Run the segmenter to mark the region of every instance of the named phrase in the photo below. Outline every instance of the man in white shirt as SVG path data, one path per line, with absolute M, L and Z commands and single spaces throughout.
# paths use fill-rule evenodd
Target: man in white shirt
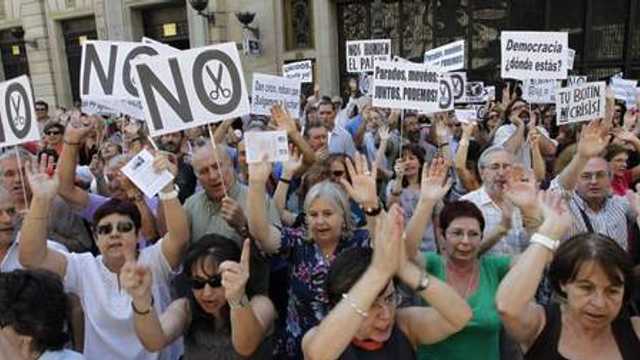
M 50 176 L 46 170 L 51 161 L 44 157 L 39 166 L 27 167 L 27 174 L 33 193 L 30 211 L 25 217 L 20 248 L 20 261 L 28 268 L 42 268 L 53 272 L 63 277 L 66 290 L 79 296 L 85 312 L 84 355 L 89 359 L 175 359 L 179 354 L 179 344 L 175 344 L 159 353 L 148 353 L 135 335 L 131 299 L 119 286 L 118 275 L 125 261 L 125 256 L 137 257 L 139 263 L 149 267 L 153 275 L 153 296 L 160 312 L 164 311 L 170 302 L 169 283 L 172 276 L 178 269 L 189 238 L 189 228 L 186 215 L 171 184 L 163 189 L 160 196 L 167 221 L 168 233 L 155 244 L 137 252 L 136 247 L 141 225 L 141 216 L 137 207 L 131 202 L 114 199 L 107 202 L 96 210 L 93 225 L 96 231 L 96 243 L 101 255 L 96 257 L 89 253 L 65 255 L 57 251 L 48 249 L 45 242 L 46 224 L 51 203 L 59 188 L 57 175 Z M 168 169 L 175 175 L 177 168 L 161 155 L 153 159 L 157 171 Z M 78 188 L 78 192 L 87 193 Z

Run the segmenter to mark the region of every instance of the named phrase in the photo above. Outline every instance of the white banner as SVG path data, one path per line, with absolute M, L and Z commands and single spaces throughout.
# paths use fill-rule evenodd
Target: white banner
M 424 55 L 424 63 L 430 65 L 435 69 L 439 68 L 442 72 L 448 72 L 465 68 L 465 40 L 459 40 L 454 42 L 426 51 Z
M 270 110 L 272 106 L 278 103 L 283 103 L 288 112 L 293 116 L 297 118 L 300 111 L 300 97 L 301 85 L 300 81 L 266 74 L 254 73 L 253 78 L 251 110 L 251 114 L 271 116 Z
M 144 106 L 145 118 L 152 136 L 157 136 L 249 114 L 250 110 L 247 91 L 240 59 L 235 43 L 225 43 L 183 51 L 175 56 L 157 56 L 133 62 L 135 78 L 141 94 L 141 99 Z
M 283 75 L 285 78 L 297 80 L 303 83 L 313 83 L 313 67 L 311 59 L 306 61 L 296 62 L 283 65 L 282 70 Z
M 501 77 L 505 79 L 567 79 L 568 43 L 568 34 L 564 32 L 526 32 L 502 31 L 501 36 Z
M 439 97 L 440 87 L 440 74 L 432 69 L 427 64 L 404 63 L 389 61 L 381 62 L 377 61 L 375 67 L 374 75 L 373 98 L 373 106 L 377 107 L 399 109 L 410 109 L 422 111 L 427 113 L 440 111 Z
M 374 71 L 374 62 L 381 61 L 391 61 L 391 39 L 384 39 L 382 40 L 347 41 L 346 48 L 347 72 L 352 73 L 370 72 Z
M 551 79 L 531 79 L 524 81 L 522 89 L 523 91 L 523 98 L 530 103 L 539 104 L 555 104 L 556 100 L 556 90 L 560 87 L 561 83 L 560 81 Z
M 286 131 L 249 131 L 245 135 L 247 163 L 255 163 L 264 161 L 271 162 L 286 162 L 289 158 L 288 143 Z
M 592 82 L 573 87 L 558 89 L 556 96 L 556 104 L 557 124 L 560 125 L 568 123 L 587 121 L 605 117 L 605 96 L 606 86 L 605 82 Z
M 0 148 L 40 140 L 40 134 L 35 112 L 32 88 L 29 79 L 25 74 L 16 78 L 0 83 Z
M 632 80 L 617 78 L 611 78 L 611 86 L 614 93 L 616 99 L 624 101 L 627 106 L 634 105 L 636 98 L 636 94 L 637 80 Z

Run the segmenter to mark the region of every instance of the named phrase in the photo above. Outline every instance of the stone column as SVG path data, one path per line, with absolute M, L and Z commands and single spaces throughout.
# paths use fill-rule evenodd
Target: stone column
M 326 94 L 335 95 L 339 94 L 339 77 L 340 73 L 339 68 L 338 53 L 337 10 L 334 2 L 330 1 L 313 1 L 314 27 L 314 35 L 316 54 L 316 62 L 318 79 L 314 79 L 316 83 L 320 85 L 321 93 Z

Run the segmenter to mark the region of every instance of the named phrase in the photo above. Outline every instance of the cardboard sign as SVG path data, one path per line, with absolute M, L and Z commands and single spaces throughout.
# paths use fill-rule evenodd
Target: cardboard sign
M 247 163 L 255 163 L 264 161 L 265 154 L 267 162 L 283 162 L 288 161 L 289 157 L 288 148 L 288 143 L 286 131 L 248 131 L 245 135 Z
M 568 88 L 558 89 L 556 96 L 556 104 L 557 124 L 560 125 L 568 123 L 587 121 L 605 117 L 605 98 L 606 84 L 603 82 L 592 82 Z
M 430 65 L 434 68 L 438 68 L 444 72 L 448 72 L 465 68 L 465 40 L 459 40 L 431 50 L 426 51 L 424 55 L 424 63 Z
M 467 82 L 465 89 L 465 97 L 466 97 L 465 101 L 468 103 L 482 103 L 486 101 L 486 96 L 483 82 Z
M 29 79 L 25 74 L 16 78 L 0 83 L 0 148 L 40 140 L 40 134 L 36 119 L 32 88 Z
M 370 72 L 374 70 L 374 62 L 381 61 L 391 61 L 391 39 L 385 39 L 383 40 L 347 41 L 346 45 L 347 63 L 347 72 L 352 73 Z
M 478 114 L 476 109 L 455 109 L 455 113 L 456 119 L 460 122 L 465 123 L 476 122 L 478 118 L 477 116 Z
M 441 74 L 440 79 L 440 90 L 439 103 L 440 111 L 446 111 L 453 110 L 454 106 L 453 87 L 453 83 L 450 74 Z
M 568 50 L 567 68 L 568 70 L 572 70 L 574 66 L 575 58 L 575 50 L 574 50 L 570 48 Z
M 304 61 L 286 64 L 283 65 L 282 70 L 283 75 L 285 78 L 297 80 L 303 83 L 313 83 L 313 66 L 311 60 L 306 60 L 308 61 Z
M 427 64 L 403 63 L 388 61 L 382 62 L 376 62 L 374 74 L 373 101 L 373 106 L 377 107 L 399 109 L 412 109 L 422 111 L 426 113 L 440 111 L 439 97 L 440 91 L 440 74 L 432 69 Z
M 250 110 L 246 86 L 239 56 L 235 43 L 224 43 L 180 52 L 177 56 L 155 56 L 133 62 L 135 78 L 140 90 L 145 116 L 152 137 L 161 135 L 249 114 Z
M 466 72 L 455 72 L 449 73 L 452 83 L 452 88 L 454 100 L 455 104 L 466 102 L 466 95 L 467 79 Z
M 149 198 L 153 197 L 172 181 L 174 177 L 172 173 L 167 170 L 158 173 L 154 170 L 153 163 L 153 156 L 148 150 L 144 149 L 137 154 L 122 168 L 122 172 Z
M 522 89 L 523 91 L 523 98 L 530 103 L 539 104 L 554 104 L 556 101 L 555 97 L 557 88 L 560 87 L 560 83 L 556 80 L 550 79 L 531 79 L 524 81 Z
M 627 106 L 635 104 L 636 94 L 637 80 L 630 80 L 618 78 L 611 78 L 611 86 L 614 92 L 615 98 L 616 99 L 624 101 Z
M 270 116 L 272 106 L 279 103 L 283 103 L 287 110 L 292 116 L 297 117 L 300 110 L 300 99 L 301 83 L 297 80 L 265 74 L 253 73 L 253 79 L 251 109 L 251 114 Z
M 567 87 L 570 87 L 586 83 L 587 81 L 588 83 L 588 77 L 586 76 L 568 76 L 567 81 Z
M 505 79 L 567 79 L 568 37 L 567 32 L 524 32 L 502 31 L 501 36 L 501 77 Z

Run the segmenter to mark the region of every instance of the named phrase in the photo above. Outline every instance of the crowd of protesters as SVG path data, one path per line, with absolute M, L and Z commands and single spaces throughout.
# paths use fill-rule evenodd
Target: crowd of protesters
M 0 158 L 0 359 L 437 359 L 457 360 L 534 359 L 637 359 L 640 353 L 640 298 L 635 290 L 640 272 L 640 196 L 633 190 L 640 179 L 640 110 L 618 104 L 609 91 L 605 119 L 556 126 L 554 105 L 528 104 L 516 82 L 501 83 L 498 99 L 490 99 L 475 121 L 459 121 L 453 111 L 431 114 L 376 108 L 353 82 L 345 99 L 314 94 L 302 100 L 300 114 L 290 114 L 275 104 L 269 117 L 248 116 L 151 138 L 143 120 L 125 116 L 85 114 L 78 108 L 52 110 L 43 100 L 34 104 L 43 141 L 5 149 Z M 175 180 L 149 199 L 121 170 L 143 148 L 153 152 L 155 171 L 171 171 Z M 290 152 L 288 162 L 247 162 L 246 132 L 286 130 Z

